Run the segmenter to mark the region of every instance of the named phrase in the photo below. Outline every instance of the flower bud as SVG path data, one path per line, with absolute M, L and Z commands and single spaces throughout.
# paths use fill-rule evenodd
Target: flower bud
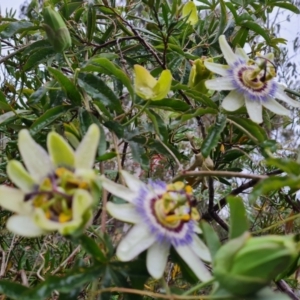
M 195 89 L 200 92 L 205 93 L 208 91 L 205 85 L 205 81 L 208 79 L 212 78 L 212 72 L 207 69 L 204 64 L 204 61 L 213 62 L 212 58 L 206 59 L 203 57 L 201 58 L 196 60 L 192 62 L 192 66 L 189 78 L 189 81 L 188 86 Z
M 67 27 L 60 14 L 50 7 L 48 6 L 43 9 L 43 13 L 44 21 L 43 27 L 45 30 L 49 41 L 55 50 L 55 51 L 59 52 L 63 52 L 63 51 L 71 46 L 71 38 Z
M 271 235 L 259 237 L 251 237 L 250 233 L 246 233 L 222 246 L 216 255 L 214 262 L 214 274 L 221 287 L 235 295 L 240 296 L 245 296 L 253 294 L 270 283 L 277 275 L 290 267 L 297 257 L 298 252 L 296 243 L 293 236 L 279 236 Z

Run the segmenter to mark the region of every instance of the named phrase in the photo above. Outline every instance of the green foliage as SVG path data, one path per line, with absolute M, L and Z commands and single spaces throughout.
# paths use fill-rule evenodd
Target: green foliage
M 278 0 L 255 1 L 241 0 L 228 1 L 218 0 L 197 2 L 145 0 L 141 1 L 91 1 L 49 0 L 43 5 L 34 0 L 23 8 L 24 15 L 17 19 L 12 11 L 5 16 L 3 11 L 0 26 L 1 71 L 0 76 L 0 180 L 3 185 L 12 186 L 6 172 L 7 162 L 12 159 L 22 161 L 17 144 L 19 130 L 27 128 L 37 143 L 46 148 L 47 133 L 54 130 L 65 138 L 73 148 L 77 148 L 91 124 L 96 123 L 101 132 L 100 142 L 97 149 L 95 171 L 123 184 L 118 172 L 121 168 L 133 173 L 143 181 L 160 179 L 169 183 L 179 178 L 193 187 L 195 199 L 188 199 L 207 222 L 201 221 L 201 232 L 213 260 L 222 258 L 221 249 L 226 247 L 231 251 L 246 245 L 245 232 L 253 232 L 253 235 L 272 233 L 280 237 L 288 233 L 297 234 L 300 228 L 297 192 L 300 188 L 300 169 L 297 137 L 290 129 L 298 124 L 299 108 L 293 111 L 294 120 L 263 109 L 263 123 L 257 124 L 250 119 L 245 106 L 230 112 L 222 108 L 223 99 L 229 94 L 229 90 L 212 91 L 205 86 L 206 80 L 220 78 L 205 67 L 205 61 L 226 64 L 218 41 L 222 34 L 233 49 L 247 45 L 247 52 L 252 64 L 268 52 L 274 53 L 276 63 L 281 64 L 282 46 L 286 40 L 269 27 L 270 13 L 278 8 L 299 14 L 299 8 L 293 2 Z M 106 214 L 105 201 L 121 202 L 121 198 L 102 193 L 97 187 L 94 196 L 99 204 L 93 209 L 93 220 L 83 236 L 63 237 L 55 232 L 40 238 L 28 239 L 10 235 L 5 225 L 10 213 L 3 209 L 0 213 L 1 239 L 0 293 L 11 299 L 139 299 L 159 298 L 161 294 L 169 293 L 222 298 L 230 300 L 247 299 L 255 300 L 288 299 L 283 293 L 275 293 L 269 287 L 244 298 L 231 295 L 224 285 L 240 286 L 241 291 L 248 285 L 241 278 L 229 277 L 228 282 L 213 290 L 209 284 L 197 287 L 198 278 L 178 253 L 172 248 L 164 276 L 165 282 L 151 279 L 147 270 L 145 252 L 130 262 L 119 262 L 114 251 L 123 234 L 123 225 Z M 289 270 L 276 269 L 261 286 L 266 286 L 274 280 L 284 280 L 295 289 L 299 289 L 296 270 L 298 265 L 294 260 Z M 199 153 L 212 162 L 209 166 L 196 160 Z M 234 258 L 224 255 L 224 265 L 233 264 Z M 265 264 L 252 269 L 263 275 Z M 294 100 L 299 101 L 299 91 L 294 91 Z M 216 265 L 208 262 L 214 275 Z M 265 76 L 270 73 L 265 62 Z M 270 258 L 276 252 L 270 247 Z M 211 282 L 221 281 L 217 275 Z M 253 253 L 258 256 L 258 244 Z

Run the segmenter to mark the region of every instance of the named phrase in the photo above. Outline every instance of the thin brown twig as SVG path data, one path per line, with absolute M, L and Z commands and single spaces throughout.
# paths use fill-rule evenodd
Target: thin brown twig
M 222 299 L 226 299 L 229 297 L 219 296 L 201 296 L 203 295 L 191 296 L 177 295 L 175 294 L 167 295 L 153 292 L 149 291 L 145 291 L 127 288 L 112 287 L 110 288 L 104 288 L 98 291 L 98 293 L 116 292 L 140 295 L 151 297 L 155 299 L 166 299 L 173 300 L 171 299 L 178 300 L 196 300 L 213 299 L 217 299 L 221 300 Z
M 226 198 L 228 195 L 232 195 L 235 196 L 252 187 L 259 182 L 260 179 L 256 178 L 253 179 L 243 184 L 237 188 L 233 190 L 227 195 L 219 200 L 217 204 L 215 204 L 213 208 L 215 212 L 217 212 L 223 208 L 227 203 Z M 261 175 L 261 176 L 265 176 L 278 175 L 284 172 L 281 170 L 275 170 L 271 172 L 270 172 L 265 175 Z M 213 220 L 212 219 L 210 215 L 209 212 L 203 213 L 202 218 L 207 221 Z
M 210 177 L 208 179 L 208 186 L 209 198 L 209 202 L 208 211 L 210 215 L 224 230 L 229 231 L 229 227 L 228 226 L 219 216 L 214 210 L 214 188 L 213 179 L 214 178 Z
M 292 300 L 299 300 L 299 296 L 298 298 L 297 296 L 290 287 L 284 280 L 280 280 L 276 282 L 275 283 L 279 290 L 283 292 L 289 296 Z
M 133 36 L 129 37 L 123 37 L 113 40 L 107 42 L 100 45 L 92 45 L 96 47 L 94 49 L 92 55 L 92 56 L 96 54 L 97 51 L 101 49 L 111 45 L 116 44 L 121 41 L 136 39 L 138 39 L 140 38 L 136 36 Z
M 267 175 L 263 175 L 247 174 L 239 172 L 223 171 L 217 171 L 209 170 L 207 171 L 185 171 L 181 173 L 177 176 L 173 178 L 173 182 L 176 181 L 180 180 L 181 178 L 198 176 L 217 177 L 230 177 L 247 178 L 256 180 L 260 180 L 268 178 L 268 176 Z

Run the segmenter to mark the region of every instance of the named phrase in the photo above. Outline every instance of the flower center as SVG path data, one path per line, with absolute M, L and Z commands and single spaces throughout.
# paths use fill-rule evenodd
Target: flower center
M 260 58 L 260 56 L 258 61 L 249 60 L 246 66 L 244 65 L 238 72 L 238 77 L 240 81 L 245 87 L 254 91 L 263 91 L 268 81 L 272 80 L 276 75 L 276 70 L 274 64 L 266 58 Z
M 154 212 L 157 219 L 163 226 L 171 229 L 175 229 L 183 223 L 188 222 L 191 220 L 199 220 L 200 216 L 198 212 L 194 206 L 195 204 L 192 195 L 192 190 L 191 186 L 186 185 L 182 182 L 175 182 L 175 183 L 167 185 L 167 190 L 160 198 L 155 201 L 154 206 Z
M 41 184 L 35 192 L 30 193 L 26 195 L 25 200 L 31 200 L 34 207 L 42 208 L 47 218 L 53 221 L 56 221 L 60 223 L 64 223 L 72 220 L 72 211 L 73 195 L 76 189 L 82 189 L 89 190 L 89 183 L 76 176 L 73 171 L 61 167 L 56 169 L 54 174 L 49 175 L 49 177 L 45 178 Z

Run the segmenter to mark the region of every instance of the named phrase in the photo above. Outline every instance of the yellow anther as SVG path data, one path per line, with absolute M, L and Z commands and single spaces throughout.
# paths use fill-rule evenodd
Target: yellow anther
M 191 211 L 191 218 L 196 221 L 199 221 L 200 219 L 200 215 L 196 208 L 193 207 Z
M 165 217 L 165 221 L 171 223 L 171 222 L 182 221 L 189 221 L 191 219 L 189 214 L 184 214 L 186 215 L 173 215 L 167 216 Z
M 185 188 L 186 193 L 188 194 L 192 194 L 193 190 L 193 189 L 190 185 L 186 185 Z
M 72 216 L 69 212 L 69 214 L 67 213 L 60 213 L 59 217 L 58 219 L 60 223 L 63 223 L 68 221 L 71 220 Z
M 170 191 L 179 191 L 184 189 L 185 184 L 183 182 L 179 181 L 178 182 L 172 183 L 167 185 L 167 190 Z
M 80 182 L 78 187 L 82 189 L 88 189 L 89 187 L 88 183 L 86 182 Z

